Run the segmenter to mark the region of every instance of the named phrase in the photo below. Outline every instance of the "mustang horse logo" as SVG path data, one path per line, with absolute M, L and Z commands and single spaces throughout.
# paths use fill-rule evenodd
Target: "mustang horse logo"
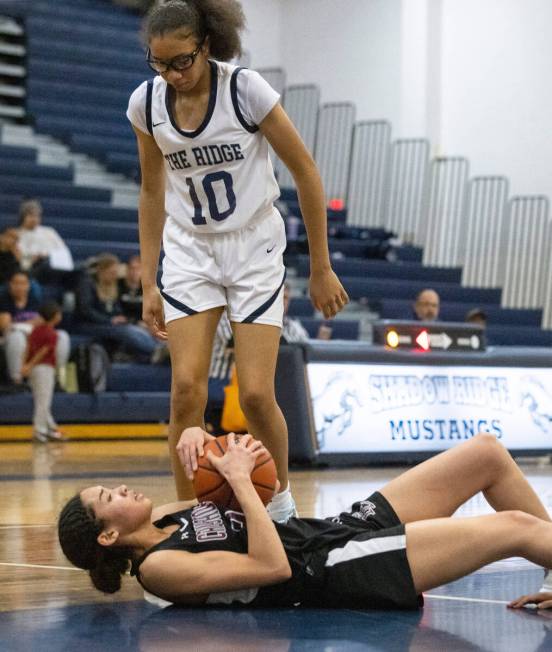
M 356 406 L 363 406 L 355 389 L 353 378 L 348 374 L 338 372 L 330 377 L 321 393 L 313 398 L 313 406 L 315 413 L 315 422 L 317 426 L 317 436 L 319 447 L 323 449 L 327 436 L 342 436 L 351 425 L 354 410 Z

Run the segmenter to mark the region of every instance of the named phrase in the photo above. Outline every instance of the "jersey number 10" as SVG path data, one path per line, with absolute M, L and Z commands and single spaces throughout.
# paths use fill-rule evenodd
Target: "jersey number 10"
M 208 174 L 203 178 L 202 183 L 203 188 L 208 201 L 210 217 L 216 221 L 222 221 L 228 218 L 236 209 L 236 199 L 233 187 L 233 179 L 230 173 L 222 171 Z M 194 205 L 194 216 L 192 220 L 193 224 L 198 225 L 206 225 L 207 221 L 203 214 L 203 208 L 200 202 L 192 179 L 188 177 L 185 180 L 190 192 L 190 196 Z M 226 210 L 220 211 L 217 204 L 217 200 L 213 184 L 219 181 L 223 181 L 225 187 L 228 206 Z

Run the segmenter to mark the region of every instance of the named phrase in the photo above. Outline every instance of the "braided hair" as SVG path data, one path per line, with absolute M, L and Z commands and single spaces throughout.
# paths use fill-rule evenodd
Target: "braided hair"
M 240 32 L 245 28 L 245 18 L 241 4 L 238 0 L 167 0 L 166 2 L 155 5 L 146 18 L 143 31 L 143 37 L 147 45 L 155 37 L 187 27 L 196 35 L 199 41 L 209 38 L 209 51 L 212 57 L 221 61 L 228 61 L 242 53 Z
M 106 547 L 98 543 L 97 538 L 104 528 L 104 523 L 95 516 L 91 508 L 84 506 L 79 493 L 69 500 L 61 512 L 58 521 L 58 538 L 64 554 L 72 564 L 89 572 L 93 585 L 102 592 L 112 594 L 121 589 L 121 576 L 127 571 L 132 554 L 132 550 L 127 547 Z

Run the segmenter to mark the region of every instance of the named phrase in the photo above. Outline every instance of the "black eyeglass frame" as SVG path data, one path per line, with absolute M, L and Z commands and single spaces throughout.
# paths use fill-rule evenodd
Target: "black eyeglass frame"
M 155 72 L 162 74 L 166 73 L 171 69 L 180 72 L 190 69 L 194 65 L 195 61 L 201 50 L 206 39 L 202 39 L 202 40 L 194 51 L 189 54 L 181 54 L 174 57 L 168 61 L 164 61 L 151 58 L 151 53 L 150 48 L 147 49 L 146 56 L 146 61 L 151 69 Z M 188 65 L 177 67 L 174 64 L 174 60 L 182 58 L 190 62 Z M 159 65 L 165 66 L 165 70 L 160 70 L 154 66 Z

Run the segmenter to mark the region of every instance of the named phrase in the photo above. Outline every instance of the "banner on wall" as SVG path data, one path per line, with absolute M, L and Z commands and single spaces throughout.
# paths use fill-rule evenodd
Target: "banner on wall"
M 552 369 L 538 368 L 384 365 L 314 362 L 307 365 L 315 425 L 320 453 L 431 451 L 443 450 L 470 438 L 479 432 L 493 433 L 507 448 L 514 450 L 552 449 Z

